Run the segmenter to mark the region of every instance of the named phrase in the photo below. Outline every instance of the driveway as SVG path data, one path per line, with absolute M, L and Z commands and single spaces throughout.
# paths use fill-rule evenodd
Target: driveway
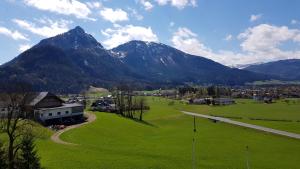
M 69 126 L 64 129 L 60 130 L 56 132 L 51 136 L 51 140 L 56 143 L 60 144 L 69 145 L 77 145 L 77 144 L 66 142 L 60 139 L 60 135 L 67 131 L 68 131 L 72 129 L 77 128 L 81 126 L 92 122 L 96 120 L 96 115 L 91 113 L 85 113 L 85 114 L 87 117 L 87 121 L 83 123 L 78 124 Z

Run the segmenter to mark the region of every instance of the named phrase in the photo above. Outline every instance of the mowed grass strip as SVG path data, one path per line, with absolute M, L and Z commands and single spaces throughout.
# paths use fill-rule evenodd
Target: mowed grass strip
M 67 132 L 62 135 L 62 139 L 69 142 L 80 144 L 79 146 L 66 146 L 53 143 L 49 140 L 39 140 L 37 143 L 43 166 L 50 169 L 119 169 L 188 169 L 192 168 L 192 149 L 193 127 L 193 118 L 182 114 L 178 109 L 185 106 L 177 102 L 173 105 L 169 105 L 170 100 L 154 98 L 149 98 L 148 101 L 151 107 L 150 111 L 145 114 L 145 121 L 152 125 L 141 123 L 112 114 L 96 112 L 97 118 L 95 122 Z M 197 129 L 196 138 L 196 160 L 197 168 L 202 169 L 241 169 L 246 168 L 246 146 L 249 146 L 249 160 L 251 168 L 262 169 L 299 169 L 300 145 L 300 141 L 298 140 L 273 135 L 253 130 L 222 123 L 214 123 L 209 120 L 198 118 L 196 120 Z

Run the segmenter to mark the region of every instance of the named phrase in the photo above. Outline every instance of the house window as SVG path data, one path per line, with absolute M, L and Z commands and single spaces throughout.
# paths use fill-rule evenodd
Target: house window
M 4 107 L 3 109 L 2 107 L 2 111 L 5 111 Z
M 61 112 L 57 112 L 57 115 L 61 115 Z
M 65 114 L 69 114 L 69 111 L 65 111 Z
M 52 113 L 49 113 L 48 116 L 52 116 Z
M 43 117 L 43 114 L 40 114 L 41 117 Z

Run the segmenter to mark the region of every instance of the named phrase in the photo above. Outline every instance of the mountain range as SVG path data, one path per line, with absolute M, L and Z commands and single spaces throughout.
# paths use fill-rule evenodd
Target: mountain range
M 161 43 L 138 41 L 131 41 L 110 50 L 105 49 L 95 38 L 85 32 L 81 27 L 78 26 L 73 29 L 65 33 L 41 41 L 30 49 L 24 52 L 9 62 L 0 67 L 0 82 L 13 83 L 16 81 L 23 81 L 29 83 L 38 91 L 49 91 L 63 93 L 76 93 L 90 86 L 113 87 L 120 85 L 126 84 L 138 89 L 147 89 L 188 84 L 209 84 L 232 85 L 242 85 L 247 82 L 251 82 L 259 80 L 267 80 L 273 78 L 273 76 L 247 71 L 252 69 L 242 70 L 228 67 L 203 57 L 191 55 L 169 46 Z
M 258 73 L 262 73 L 278 77 L 279 78 L 284 80 L 299 81 L 300 79 L 300 59 L 290 59 L 286 60 L 282 60 L 271 62 L 260 64 L 252 65 L 245 68 L 243 69 L 246 70 Z

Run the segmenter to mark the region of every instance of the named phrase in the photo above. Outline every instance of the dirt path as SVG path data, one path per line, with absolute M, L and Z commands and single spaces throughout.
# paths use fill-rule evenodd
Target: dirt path
M 274 134 L 279 135 L 280 135 L 292 138 L 299 139 L 300 139 L 300 134 L 293 133 L 280 130 L 276 130 L 274 129 L 251 124 L 240 122 L 225 118 L 219 117 L 217 117 L 206 115 L 190 112 L 183 111 L 181 112 L 187 115 L 200 117 L 210 119 L 219 121 L 235 125 L 240 126 L 257 130 Z
M 66 142 L 60 139 L 60 135 L 65 132 L 75 128 L 77 128 L 81 126 L 92 122 L 96 120 L 96 115 L 91 113 L 85 113 L 86 116 L 87 114 L 87 121 L 83 123 L 69 126 L 62 130 L 60 130 L 56 132 L 51 136 L 51 140 L 56 143 L 60 144 L 69 145 L 77 145 L 77 144 Z

